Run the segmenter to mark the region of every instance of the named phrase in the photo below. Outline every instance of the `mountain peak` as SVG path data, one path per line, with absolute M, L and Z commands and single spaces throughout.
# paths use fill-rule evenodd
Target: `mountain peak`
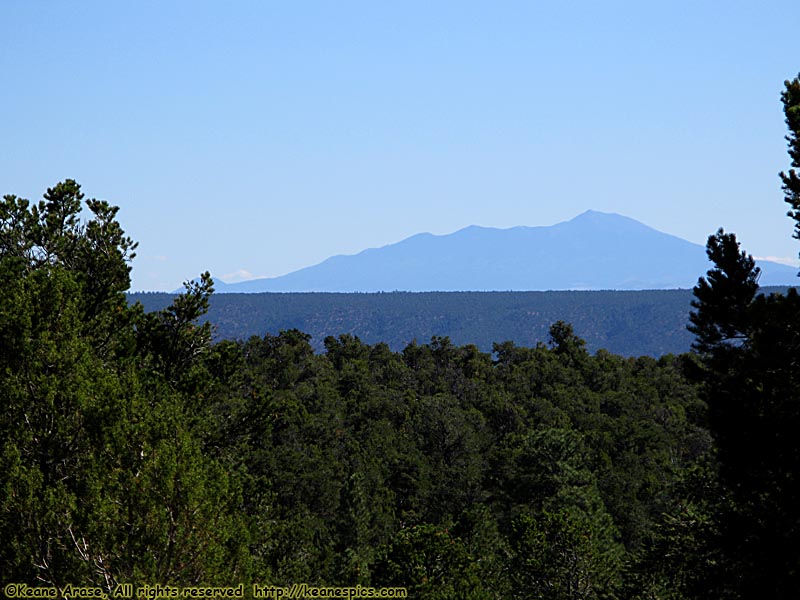
M 604 212 L 590 209 L 581 213 L 567 222 L 579 223 L 582 222 L 598 223 L 605 222 L 632 222 L 643 226 L 643 224 L 629 217 L 617 213 L 609 212 Z
M 617 216 L 621 216 L 616 213 L 609 213 L 592 209 L 588 209 L 575 217 L 571 220 L 575 220 L 587 218 L 594 218 L 602 216 L 608 216 L 612 215 Z

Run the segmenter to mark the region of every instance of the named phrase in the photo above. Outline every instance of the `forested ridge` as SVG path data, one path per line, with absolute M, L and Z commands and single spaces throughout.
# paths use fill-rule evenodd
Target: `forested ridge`
M 721 230 L 709 238 L 707 250 L 714 266 L 695 287 L 690 318 L 694 352 L 660 357 L 624 357 L 601 349 L 591 353 L 568 322 L 551 323 L 546 341 L 528 347 L 500 341 L 489 352 L 442 337 L 396 349 L 346 334 L 324 338 L 324 352 L 315 352 L 308 334 L 295 329 L 238 340 L 214 341 L 206 315 L 214 287 L 207 272 L 164 308 L 148 312 L 127 300 L 130 265 L 136 246 L 118 225 L 116 206 L 84 198 L 78 183 L 67 179 L 49 189 L 38 204 L 8 194 L 0 204 L 0 564 L 0 582 L 41 586 L 92 585 L 112 593 L 120 583 L 219 586 L 248 584 L 404 587 L 412 598 L 682 599 L 687 598 L 795 598 L 800 587 L 800 463 L 798 387 L 800 352 L 800 297 L 794 289 L 765 295 L 758 285 L 758 268 L 732 235 Z M 794 79 L 783 94 L 792 167 L 800 167 L 800 80 Z M 800 179 L 793 169 L 781 177 L 800 239 Z M 92 214 L 81 221 L 82 205 Z
M 469 292 L 310 293 L 229 293 L 212 295 L 206 319 L 211 323 L 213 340 L 245 340 L 254 335 L 275 334 L 282 330 L 297 329 L 309 334 L 314 351 L 323 352 L 325 337 L 349 333 L 370 344 L 384 342 L 397 352 L 413 341 L 424 343 L 435 337 L 448 337 L 457 345 L 475 345 L 482 351 L 491 352 L 494 343 L 509 341 L 521 346 L 531 346 L 547 341 L 550 325 L 559 320 L 570 323 L 592 353 L 602 349 L 628 357 L 680 354 L 690 351 L 694 336 L 687 330 L 693 290 L 671 290 L 623 291 Z M 147 312 L 163 309 L 173 301 L 175 294 L 156 292 L 127 294 L 130 303 L 140 302 Z M 766 293 L 785 293 L 786 288 L 761 288 Z
M 311 343 L 316 351 L 324 351 L 325 337 L 349 333 L 370 344 L 384 342 L 397 352 L 413 341 L 424 343 L 435 337 L 448 337 L 457 345 L 474 344 L 482 351 L 491 352 L 494 343 L 510 340 L 520 346 L 531 346 L 547 341 L 549 328 L 557 319 L 569 322 L 591 352 L 603 349 L 626 356 L 677 354 L 690 351 L 693 336 L 687 329 L 692 290 L 653 290 L 646 291 L 462 292 L 314 293 L 215 294 L 211 299 L 207 319 L 212 323 L 214 339 L 246 340 L 253 335 L 276 334 L 283 329 L 298 329 L 312 336 Z M 129 301 L 141 303 L 146 311 L 159 310 L 169 305 L 175 295 L 164 293 L 129 293 Z

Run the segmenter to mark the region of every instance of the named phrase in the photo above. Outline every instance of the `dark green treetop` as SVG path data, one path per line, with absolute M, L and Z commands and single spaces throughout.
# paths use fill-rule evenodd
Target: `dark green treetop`
M 716 266 L 707 272 L 706 278 L 700 278 L 694 290 L 695 299 L 691 303 L 696 310 L 691 312 L 689 329 L 696 337 L 693 347 L 700 352 L 704 353 L 725 345 L 734 345 L 742 343 L 747 337 L 747 311 L 758 290 L 758 279 L 760 271 L 751 255 L 741 250 L 734 234 L 726 233 L 720 228 L 715 235 L 709 236 L 707 244 L 707 255 Z

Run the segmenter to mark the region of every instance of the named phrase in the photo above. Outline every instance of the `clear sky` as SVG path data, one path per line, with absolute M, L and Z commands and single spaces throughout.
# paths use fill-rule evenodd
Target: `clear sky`
M 796 1 L 708 1 L 404 1 L 79 1 L 7 0 L 1 3 L 0 191 L 38 200 L 46 188 L 65 178 L 77 179 L 86 194 L 120 205 L 119 219 L 127 233 L 140 243 L 132 274 L 134 290 L 170 290 L 205 270 L 225 280 L 281 275 L 329 257 L 393 243 L 418 232 L 449 233 L 471 224 L 499 227 L 554 224 L 590 209 L 623 214 L 699 244 L 720 226 L 736 233 L 750 254 L 796 262 L 800 242 L 793 240 L 777 173 L 789 167 L 780 97 L 784 81 L 800 72 L 800 16 Z

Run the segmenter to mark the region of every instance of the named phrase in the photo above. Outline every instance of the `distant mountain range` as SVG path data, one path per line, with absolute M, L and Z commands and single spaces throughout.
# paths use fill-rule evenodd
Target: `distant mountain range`
M 447 235 L 418 234 L 394 244 L 365 250 L 357 254 L 334 256 L 320 263 L 279 277 L 258 279 L 231 284 L 216 281 L 216 292 L 299 292 L 480 291 L 605 290 L 636 290 L 692 288 L 710 267 L 704 247 L 656 230 L 633 219 L 618 214 L 587 211 L 571 220 L 550 226 L 501 229 L 471 226 Z M 795 285 L 798 281 L 796 268 L 760 260 L 758 265 L 762 270 L 760 285 Z

